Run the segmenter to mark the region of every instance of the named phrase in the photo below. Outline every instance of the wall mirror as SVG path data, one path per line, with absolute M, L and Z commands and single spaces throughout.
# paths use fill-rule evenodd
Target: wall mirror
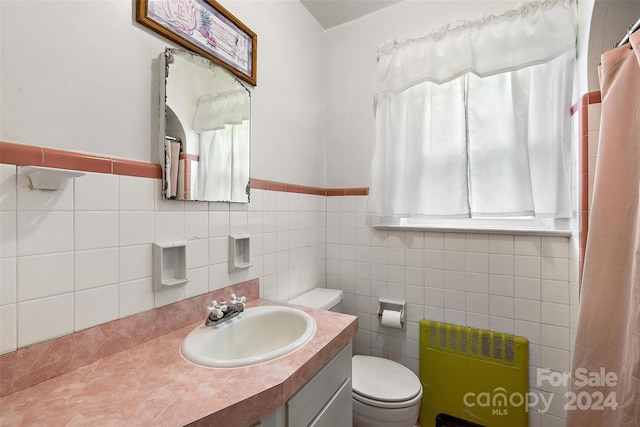
M 161 112 L 165 112 L 161 124 L 161 164 L 163 168 L 163 196 L 169 199 L 249 203 L 250 125 L 250 92 L 238 79 L 222 67 L 197 54 L 174 48 L 166 48 L 160 59 L 165 77 L 161 89 Z

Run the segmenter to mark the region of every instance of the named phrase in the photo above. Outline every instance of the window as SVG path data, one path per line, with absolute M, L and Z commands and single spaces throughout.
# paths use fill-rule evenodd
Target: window
M 490 223 L 529 228 L 554 227 L 571 215 L 570 184 L 570 108 L 573 72 L 575 36 L 573 7 L 571 2 L 545 1 L 525 4 L 521 9 L 452 28 L 447 27 L 417 39 L 390 42 L 381 47 L 376 94 L 376 145 L 374 153 L 368 210 L 375 223 L 399 226 L 414 224 L 458 224 L 465 228 L 470 221 L 476 228 L 489 227 Z

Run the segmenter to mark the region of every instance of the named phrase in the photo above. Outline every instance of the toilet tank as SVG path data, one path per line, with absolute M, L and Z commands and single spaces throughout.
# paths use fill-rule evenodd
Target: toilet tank
M 337 312 L 342 312 L 342 306 L 343 292 L 342 290 L 322 288 L 315 288 L 307 292 L 288 301 L 291 304 L 299 305 L 317 309 L 332 311 Z

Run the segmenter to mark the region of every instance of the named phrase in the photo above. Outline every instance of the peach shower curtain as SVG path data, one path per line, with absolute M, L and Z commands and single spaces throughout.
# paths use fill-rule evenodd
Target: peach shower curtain
M 632 48 L 626 44 L 603 54 L 601 71 L 602 117 L 593 196 L 580 300 L 580 310 L 574 357 L 573 405 L 569 408 L 567 425 L 571 427 L 640 427 L 640 209 L 639 205 L 640 183 L 640 31 L 629 37 Z

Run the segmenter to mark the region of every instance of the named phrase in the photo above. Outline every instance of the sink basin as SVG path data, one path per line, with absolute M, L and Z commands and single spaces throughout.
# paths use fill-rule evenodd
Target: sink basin
M 283 306 L 261 306 L 247 309 L 237 317 L 223 323 L 213 326 L 199 326 L 189 333 L 181 343 L 180 352 L 185 359 L 200 366 L 219 368 L 230 368 L 247 366 L 271 360 L 287 354 L 301 347 L 313 337 L 316 328 L 315 321 L 310 315 L 303 311 L 295 308 Z

